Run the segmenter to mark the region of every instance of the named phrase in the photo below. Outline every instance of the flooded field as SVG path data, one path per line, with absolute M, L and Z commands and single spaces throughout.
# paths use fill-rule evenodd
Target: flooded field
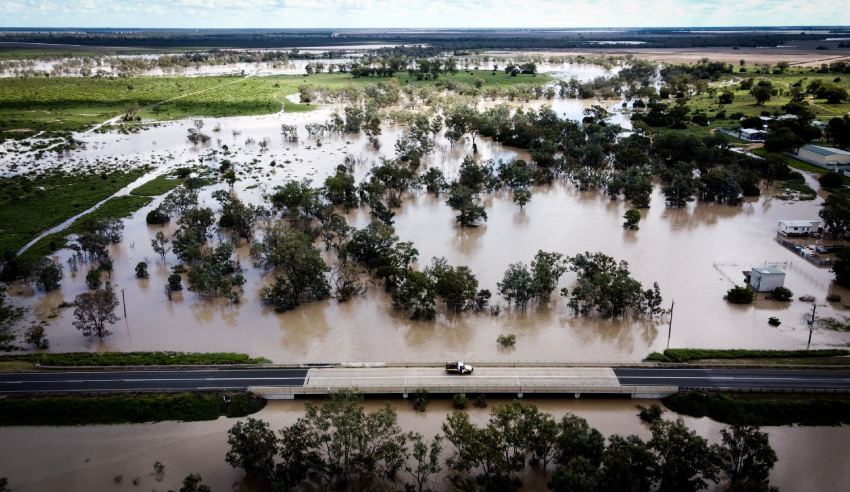
M 24 427 L 0 428 L 0 475 L 9 477 L 11 487 L 17 491 L 66 490 L 71 491 L 136 489 L 131 482 L 138 477 L 139 490 L 165 490 L 178 488 L 183 477 L 190 473 L 200 473 L 212 490 L 253 490 L 251 484 L 245 483 L 241 472 L 230 467 L 223 459 L 227 450 L 226 432 L 237 420 L 222 418 L 216 421 L 183 423 L 171 422 L 148 424 L 72 427 Z M 850 458 L 844 450 L 850 434 L 849 427 L 764 427 L 779 460 L 771 475 L 771 484 L 787 491 L 833 491 L 850 479 Z M 635 434 L 646 440 L 650 437 L 649 428 L 637 418 L 636 403 L 652 403 L 615 400 L 528 400 L 558 419 L 567 411 L 581 416 L 606 436 Z M 408 403 L 397 403 L 399 425 L 406 431 L 417 431 L 428 437 L 440 431 L 440 426 L 451 409 L 449 401 L 432 401 L 425 413 L 414 412 Z M 289 425 L 303 414 L 303 401 L 285 402 L 272 402 L 255 417 L 269 421 L 273 430 Z M 685 417 L 686 424 L 711 442 L 719 442 L 723 425 L 705 418 L 697 419 Z M 536 470 L 523 477 L 524 490 L 541 490 L 547 478 Z M 489 409 L 472 408 L 468 410 L 474 424 L 483 425 L 489 417 Z M 165 464 L 165 478 L 160 483 L 152 475 L 155 460 Z M 366 402 L 367 411 L 376 409 L 383 403 L 372 400 Z M 450 490 L 444 484 L 435 490 Z M 668 412 L 664 418 L 676 417 Z M 451 452 L 447 443 L 444 453 Z
M 501 314 L 441 314 L 432 322 L 413 321 L 391 308 L 391 301 L 380 286 L 371 285 L 366 294 L 343 304 L 332 299 L 303 305 L 281 315 L 260 304 L 259 291 L 271 279 L 252 266 L 245 244 L 236 250 L 247 280 L 240 305 L 221 300 L 207 301 L 186 290 L 169 301 L 163 290 L 171 267 L 179 262 L 171 253 L 162 261 L 149 244 L 159 228 L 146 225 L 145 214 L 160 203 L 161 197 L 125 221 L 124 240 L 111 249 L 114 266 L 111 281 L 126 300 L 126 313 L 103 342 L 83 337 L 72 325 L 72 309 L 58 307 L 86 290 L 86 263 L 74 274 L 67 267 L 70 250 L 59 251 L 56 257 L 67 268 L 60 290 L 44 295 L 18 283 L 9 290 L 14 302 L 32 308 L 32 317 L 49 322 L 47 333 L 53 351 L 122 350 L 239 351 L 281 362 L 382 361 L 436 361 L 441 359 L 559 361 L 636 361 L 667 346 L 667 318 L 651 320 L 583 318 L 570 314 L 564 298 L 553 296 L 551 304 L 522 311 L 510 308 L 496 296 L 491 304 L 501 304 Z M 850 301 L 850 293 L 832 285 L 832 274 L 803 260 L 774 241 L 777 219 L 816 219 L 821 201 L 788 202 L 773 198 L 771 189 L 737 207 L 695 202 L 682 209 L 667 209 L 658 185 L 652 196 L 651 208 L 643 211 L 639 231 L 623 231 L 622 222 L 627 203 L 610 200 L 600 192 L 581 192 L 563 182 L 535 188 L 531 202 L 522 210 L 512 202 L 509 190 L 482 197 L 489 220 L 480 228 L 462 229 L 455 226 L 454 211 L 441 199 L 419 192 L 407 195 L 394 220 L 400 240 L 414 242 L 422 266 L 438 255 L 471 268 L 482 287 L 494 291 L 509 263 L 528 262 L 539 249 L 570 255 L 595 250 L 629 262 L 633 276 L 647 286 L 658 281 L 667 308 L 675 300 L 670 347 L 743 348 L 804 348 L 809 333 L 804 320 L 812 304 L 795 300 L 786 304 L 760 298 L 751 306 L 730 305 L 721 298 L 732 285 L 743 283 L 743 269 L 775 262 L 787 270 L 786 285 L 798 296 L 811 295 L 817 299 L 819 316 L 842 318 L 842 305 L 824 301 L 830 292 Z M 307 113 L 203 119 L 203 129 L 212 137 L 209 145 L 192 145 L 185 138 L 193 120 L 163 123 L 137 133 L 89 133 L 79 136 L 86 146 L 64 155 L 34 159 L 32 152 L 9 152 L 0 158 L 0 168 L 5 174 L 50 169 L 104 169 L 119 165 L 153 165 L 151 176 L 185 165 L 219 166 L 216 151 L 228 147 L 239 178 L 233 189 L 245 201 L 260 203 L 264 193 L 289 180 L 309 179 L 318 187 L 347 156 L 353 160 L 355 179 L 362 180 L 380 157 L 393 157 L 400 127 L 384 124 L 377 151 L 362 134 L 308 139 L 305 124 L 326 121 L 335 108 L 330 107 Z M 473 153 L 469 139 L 451 144 L 440 133 L 433 153 L 425 158 L 422 168 L 439 167 L 451 180 L 463 159 Z M 529 156 L 523 151 L 479 138 L 477 160 L 508 161 Z M 550 104 L 561 117 L 576 119 L 597 100 L 558 99 L 530 104 Z M 850 342 L 847 332 L 818 330 L 813 337 L 813 347 L 842 346 Z M 370 221 L 367 208 L 349 212 L 348 223 L 361 228 Z M 297 125 L 301 137 L 298 142 L 283 141 L 280 124 Z M 617 112 L 618 101 L 600 102 L 614 112 L 610 121 L 628 126 L 627 115 Z M 517 334 L 516 348 L 503 349 L 495 342 L 498 334 Z M 136 263 L 147 260 L 152 278 L 138 281 L 133 274 Z M 201 201 L 217 209 L 211 195 L 223 183 L 202 189 Z M 574 73 L 603 72 L 602 67 L 589 66 Z M 783 322 L 779 328 L 768 325 L 768 318 L 776 316 Z M 560 285 L 570 288 L 575 278 L 568 273 Z M 817 189 L 817 181 L 808 175 L 808 184 Z M 267 151 L 256 143 L 268 139 Z

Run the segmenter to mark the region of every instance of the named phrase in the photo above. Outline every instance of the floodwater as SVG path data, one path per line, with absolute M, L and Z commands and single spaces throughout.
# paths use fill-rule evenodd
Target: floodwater
M 163 291 L 167 276 L 177 259 L 171 254 L 162 261 L 149 245 L 159 228 L 146 226 L 143 218 L 161 197 L 125 221 L 124 241 L 111 249 L 115 268 L 111 280 L 126 301 L 112 335 L 102 341 L 84 338 L 72 325 L 72 309 L 57 307 L 85 291 L 86 263 L 75 274 L 67 267 L 68 249 L 55 255 L 66 268 L 61 290 L 44 295 L 20 284 L 9 290 L 14 302 L 32 308 L 34 318 L 50 322 L 46 332 L 53 351 L 129 350 L 236 351 L 269 358 L 275 362 L 428 361 L 457 358 L 475 361 L 637 361 L 668 344 L 668 318 L 654 320 L 582 318 L 572 315 L 557 291 L 549 304 L 515 311 L 494 295 L 493 303 L 502 307 L 499 317 L 486 313 L 440 314 L 433 322 L 415 322 L 391 308 L 391 301 L 379 286 L 371 285 L 366 294 L 343 304 L 332 300 L 307 304 L 287 313 L 278 314 L 260 304 L 259 291 L 270 279 L 252 266 L 244 244 L 237 252 L 247 280 L 238 305 L 225 300 L 207 301 L 186 290 L 169 302 Z M 744 283 L 742 271 L 768 262 L 781 264 L 787 271 L 786 285 L 798 296 L 813 295 L 819 304 L 818 315 L 842 318 L 842 305 L 825 303 L 828 293 L 837 293 L 848 303 L 850 293 L 832 285 L 829 269 L 815 267 L 774 242 L 777 219 L 816 219 L 821 201 L 787 202 L 773 198 L 770 190 L 738 207 L 695 202 L 682 209 L 667 209 L 658 187 L 653 194 L 651 209 L 643 211 L 639 231 L 624 231 L 621 226 L 627 205 L 596 192 L 580 192 L 566 183 L 534 188 L 532 201 L 521 211 L 506 190 L 482 197 L 489 219 L 486 225 L 468 230 L 455 227 L 453 212 L 442 199 L 416 192 L 406 197 L 394 225 L 401 240 L 414 242 L 423 266 L 436 256 L 445 256 L 451 263 L 469 265 L 482 287 L 494 291 L 509 263 L 529 262 L 539 249 L 572 255 L 597 250 L 629 262 L 632 274 L 646 286 L 658 281 L 667 306 L 675 300 L 670 346 L 717 348 L 803 348 L 809 334 L 804 319 L 812 305 L 799 301 L 780 303 L 760 298 L 751 306 L 729 305 L 721 298 L 732 285 Z M 85 148 L 36 160 L 31 152 L 0 155 L 0 167 L 6 174 L 56 168 L 72 169 L 154 165 L 154 172 L 201 163 L 217 168 L 226 144 L 239 177 L 234 189 L 243 200 L 259 203 L 263 194 L 291 179 L 309 179 L 318 187 L 347 156 L 354 160 L 354 176 L 360 181 L 380 157 L 392 157 L 400 128 L 385 124 L 377 151 L 360 134 L 309 139 L 304 125 L 327 120 L 334 107 L 307 113 L 204 119 L 203 131 L 213 138 L 208 146 L 193 146 L 185 139 L 192 120 L 169 122 L 127 136 L 113 132 L 81 134 Z M 473 153 L 469 140 L 451 144 L 441 135 L 423 166 L 440 167 L 450 179 L 455 176 L 463 158 Z M 478 160 L 527 158 L 525 152 L 480 138 Z M 850 333 L 817 329 L 812 342 L 815 347 L 842 346 L 850 342 Z M 555 100 L 553 108 L 577 117 L 595 101 Z M 301 139 L 293 143 L 284 141 L 279 132 L 281 123 L 297 125 Z M 369 221 L 366 209 L 350 211 L 348 221 L 359 228 Z M 133 269 L 140 260 L 149 262 L 150 280 L 136 280 Z M 517 334 L 516 348 L 503 349 L 495 342 L 499 334 Z M 201 199 L 215 208 L 210 196 L 219 185 L 202 190 Z M 570 288 L 575 278 L 566 274 L 559 286 Z M 783 322 L 779 328 L 767 325 L 768 318 L 776 316 Z M 264 152 L 257 143 L 266 138 L 270 144 Z
M 0 427 L 0 476 L 8 477 L 12 488 L 17 491 L 66 490 L 125 490 L 138 477 L 140 490 L 150 489 L 165 490 L 178 488 L 183 477 L 190 473 L 199 473 L 213 490 L 253 490 L 252 486 L 244 481 L 242 473 L 226 464 L 224 458 L 227 449 L 226 432 L 237 420 L 221 418 L 215 421 L 182 423 L 175 422 L 77 427 Z M 850 437 L 850 427 L 787 427 L 763 427 L 768 434 L 779 460 L 771 475 L 771 483 L 786 491 L 834 491 L 850 479 L 850 456 L 846 452 L 846 443 Z M 636 416 L 638 403 L 648 405 L 650 401 L 596 400 L 529 400 L 558 419 L 568 411 L 585 418 L 606 436 L 635 434 L 647 441 L 650 436 L 649 430 Z M 425 414 L 416 412 L 406 403 L 397 403 L 399 425 L 405 431 L 417 431 L 429 438 L 440 431 L 440 426 L 451 409 L 448 400 L 431 401 Z M 254 416 L 268 421 L 274 430 L 290 425 L 303 414 L 303 401 L 276 401 Z M 705 418 L 699 419 L 684 417 L 686 424 L 711 442 L 719 442 L 723 425 Z M 546 477 L 536 469 L 523 476 L 524 490 L 539 490 L 545 487 Z M 468 412 L 476 425 L 483 425 L 489 417 L 489 409 L 470 408 Z M 165 464 L 165 478 L 160 482 L 152 475 L 155 460 Z M 451 490 L 444 482 L 445 472 L 432 484 L 436 490 Z M 365 405 L 368 411 L 374 411 L 382 405 L 381 401 L 369 400 Z M 444 443 L 444 456 L 451 453 L 451 443 Z M 676 418 L 669 411 L 664 418 Z

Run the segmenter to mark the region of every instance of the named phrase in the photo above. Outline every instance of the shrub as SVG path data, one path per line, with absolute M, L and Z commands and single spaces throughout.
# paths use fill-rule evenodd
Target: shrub
M 497 337 L 497 341 L 501 346 L 506 348 L 515 346 L 516 342 L 516 335 L 512 334 L 506 335 L 501 334 Z
M 465 394 L 460 393 L 454 395 L 452 399 L 452 403 L 454 408 L 458 410 L 465 410 L 469 404 L 469 400 Z
M 755 297 L 755 293 L 747 287 L 735 286 L 726 293 L 724 299 L 733 304 L 751 304 Z
M 840 173 L 832 171 L 824 174 L 819 177 L 818 180 L 820 184 L 823 188 L 837 188 L 843 186 L 843 175 Z
M 487 407 L 487 403 L 486 398 L 484 394 L 479 394 L 476 398 L 473 404 L 476 408 L 485 408 Z
M 838 294 L 832 293 L 827 296 L 826 299 L 828 302 L 835 303 L 841 302 L 842 297 Z
M 785 287 L 776 287 L 770 294 L 770 298 L 777 301 L 788 302 L 792 300 L 793 296 L 793 292 Z
M 656 403 L 654 403 L 648 407 L 638 405 L 639 411 L 638 415 L 641 421 L 651 424 L 655 422 L 660 420 L 664 410 L 661 406 Z
M 709 122 L 708 121 L 707 115 L 703 113 L 698 113 L 693 115 L 691 119 L 693 123 L 694 123 L 700 126 L 707 126 Z
M 768 321 L 768 324 L 775 327 L 781 325 L 781 321 L 776 317 L 770 317 Z
M 150 225 L 162 225 L 167 223 L 170 221 L 170 217 L 160 208 L 158 207 L 147 213 L 146 219 L 146 223 Z

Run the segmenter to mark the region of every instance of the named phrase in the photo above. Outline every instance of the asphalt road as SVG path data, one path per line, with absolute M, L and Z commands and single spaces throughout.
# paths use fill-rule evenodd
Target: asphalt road
M 613 368 L 621 385 L 656 385 L 661 384 L 677 386 L 681 388 L 716 388 L 757 389 L 839 389 L 850 390 L 850 371 L 840 370 L 771 369 L 722 368 Z
M 54 371 L 31 373 L 0 373 L 0 393 L 77 392 L 141 391 L 210 390 L 243 390 L 250 386 L 303 386 L 308 369 L 225 369 L 190 370 L 185 369 L 138 371 Z
M 184 369 L 139 371 L 131 370 L 50 371 L 27 373 L 0 373 L 0 393 L 79 392 L 207 390 L 242 390 L 252 386 L 303 386 L 308 372 L 306 368 L 222 369 L 196 370 Z M 760 369 L 732 368 L 613 368 L 619 385 L 658 385 L 691 388 L 782 389 L 837 389 L 850 390 L 850 371 L 836 370 Z M 524 379 L 535 379 L 533 375 L 525 375 Z

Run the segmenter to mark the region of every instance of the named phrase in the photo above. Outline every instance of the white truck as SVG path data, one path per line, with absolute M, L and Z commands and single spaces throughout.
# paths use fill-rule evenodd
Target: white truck
M 472 373 L 474 369 L 472 365 L 467 364 L 462 361 L 457 361 L 455 362 L 447 362 L 445 368 L 447 373 L 452 374 L 468 375 Z

